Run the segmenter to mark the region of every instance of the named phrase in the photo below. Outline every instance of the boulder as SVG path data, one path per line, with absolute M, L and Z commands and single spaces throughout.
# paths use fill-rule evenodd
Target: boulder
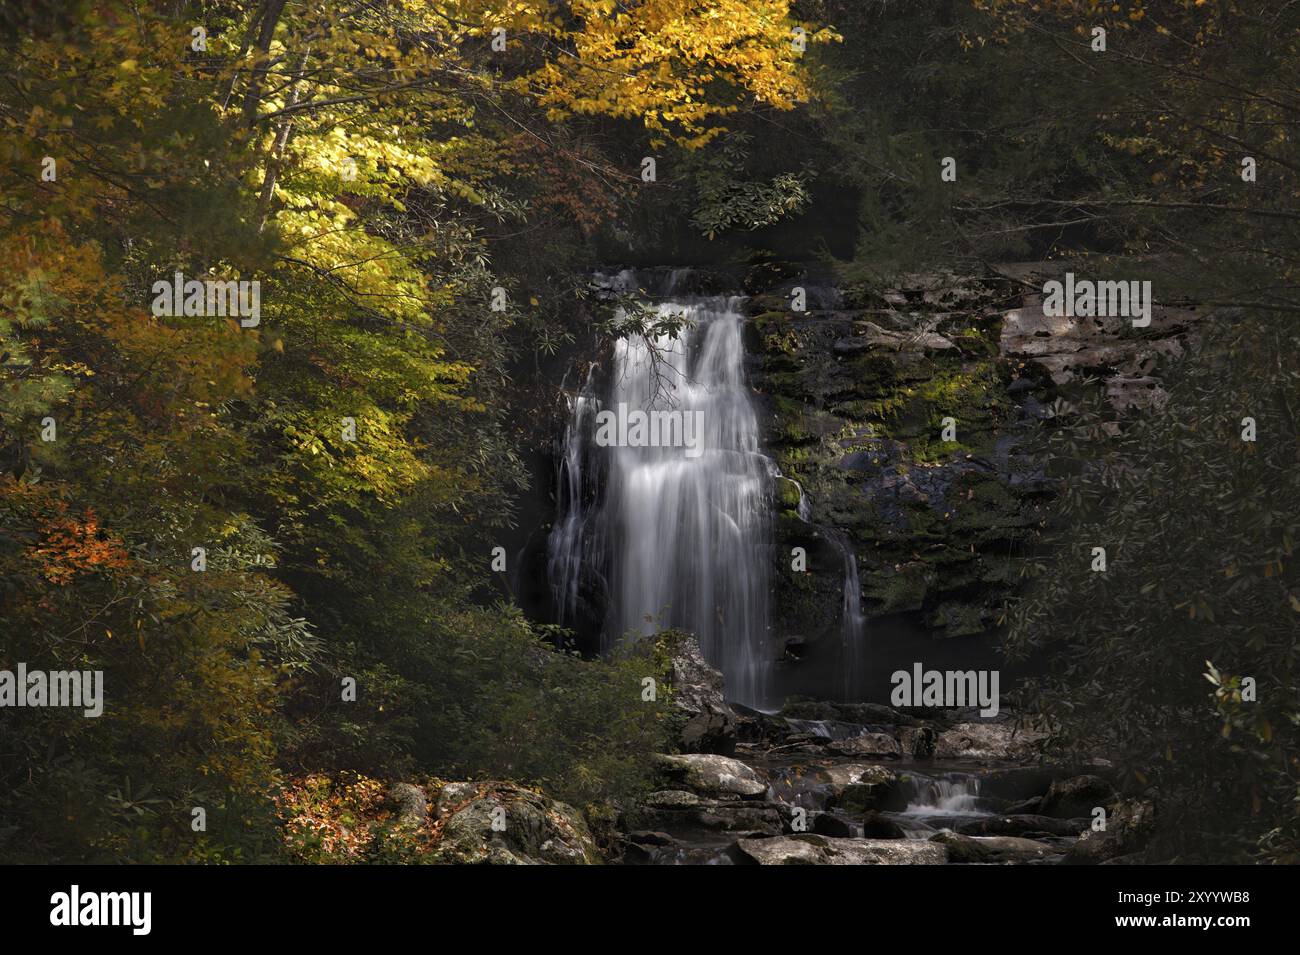
M 1037 815 L 990 815 L 951 822 L 951 828 L 964 835 L 990 836 L 995 835 L 1020 836 L 1075 836 L 1088 822 L 1082 819 L 1066 820 Z
M 422 827 L 427 820 L 428 813 L 426 795 L 423 789 L 413 784 L 399 782 L 391 785 L 387 794 L 389 799 L 397 808 L 398 824 L 403 827 L 416 828 Z
M 664 790 L 651 793 L 642 800 L 643 805 L 658 808 L 678 808 L 699 806 L 703 801 L 697 794 L 679 790 Z
M 878 812 L 873 811 L 864 814 L 861 826 L 861 835 L 866 838 L 877 839 L 899 839 L 908 838 L 908 831 L 896 821 Z
M 461 864 L 495 864 L 518 865 L 551 864 L 600 864 L 601 858 L 597 846 L 581 815 L 570 806 L 507 782 L 454 783 L 444 788 L 438 802 L 440 814 L 446 813 L 437 847 L 439 861 Z
M 980 760 L 1027 760 L 1038 756 L 1047 734 L 1029 730 L 1019 729 L 1010 721 L 980 723 L 959 723 L 940 733 L 935 743 L 934 757 Z
M 637 805 L 625 809 L 620 819 L 620 826 L 627 831 L 679 833 L 703 830 L 739 833 L 758 833 L 776 835 L 788 828 L 790 807 L 777 802 L 731 799 L 705 799 L 686 793 L 658 793 Z M 656 798 L 665 795 L 690 796 L 690 800 Z
M 947 848 L 949 861 L 955 863 L 1003 864 L 1021 863 L 1043 859 L 1059 853 L 1046 843 L 1034 840 L 1010 836 L 970 836 L 947 830 L 943 830 L 931 837 L 930 842 L 942 844 Z
M 898 758 L 902 755 L 899 742 L 892 736 L 882 733 L 865 733 L 830 742 L 826 747 L 830 751 L 841 755 L 874 758 Z
M 835 838 L 854 838 L 862 836 L 861 826 L 849 818 L 832 813 L 824 812 L 816 815 L 813 820 L 812 831 L 817 834 Z
M 738 840 L 737 847 L 743 856 L 760 865 L 824 864 L 835 865 L 896 865 L 941 864 L 947 862 L 947 849 L 940 844 L 918 840 L 885 840 L 858 838 L 833 839 L 813 833 L 770 838 Z
M 897 729 L 899 745 L 903 755 L 915 758 L 929 758 L 933 756 L 937 737 L 935 731 L 927 726 L 899 726 Z
M 828 799 L 828 807 L 848 812 L 861 813 L 872 810 L 901 811 L 908 805 L 908 798 L 895 773 L 886 767 L 875 765 L 861 766 L 857 764 L 850 764 L 842 768 L 848 771 L 838 775 L 834 766 L 828 770 L 833 780 L 831 793 Z M 841 785 L 834 784 L 837 777 L 848 780 Z
M 1095 807 L 1110 807 L 1118 797 L 1110 783 L 1100 777 L 1091 775 L 1080 775 L 1068 779 L 1054 781 L 1043 798 L 1038 810 L 1039 814 L 1064 818 L 1091 817 Z
M 1108 814 L 1106 831 L 1093 831 L 1090 826 L 1083 830 L 1079 840 L 1069 851 L 1063 861 L 1067 864 L 1096 864 L 1116 861 L 1122 857 L 1135 855 L 1144 848 L 1155 828 L 1155 806 L 1151 801 L 1133 799 L 1117 802 Z
M 737 739 L 737 717 L 725 700 L 723 675 L 704 660 L 698 641 L 693 635 L 677 636 L 671 650 L 669 680 L 673 693 L 673 705 L 678 714 L 677 744 L 683 753 L 712 753 L 730 756 L 734 753 Z
M 756 798 L 765 794 L 768 787 L 749 766 L 739 760 L 716 754 L 681 754 L 677 755 L 661 755 L 657 757 L 657 765 L 664 774 L 683 783 L 690 790 L 701 795 L 713 797 L 726 796 L 745 798 Z

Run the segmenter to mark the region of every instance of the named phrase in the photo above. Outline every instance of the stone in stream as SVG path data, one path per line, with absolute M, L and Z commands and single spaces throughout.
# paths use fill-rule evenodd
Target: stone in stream
M 884 766 L 851 764 L 844 767 L 833 767 L 827 771 L 834 780 L 836 769 L 849 770 L 843 775 L 849 778 L 828 800 L 828 807 L 844 812 L 861 813 L 872 810 L 901 811 L 907 807 L 908 799 L 895 773 Z
M 896 728 L 899 745 L 903 755 L 921 759 L 933 757 L 937 736 L 934 730 L 928 726 L 900 726 Z
M 620 820 L 622 828 L 629 831 L 658 831 L 670 833 L 691 830 L 779 834 L 787 827 L 790 807 L 782 803 L 733 798 L 711 799 L 680 790 L 666 790 L 652 793 L 623 812 Z
M 1035 758 L 1040 755 L 1042 744 L 1048 734 L 1019 728 L 1009 721 L 985 723 L 959 723 L 940 733 L 935 744 L 934 757 L 979 760 L 1006 760 L 1017 761 Z
M 1106 831 L 1100 832 L 1094 831 L 1089 827 L 1083 831 L 1079 840 L 1066 855 L 1065 864 L 1091 864 L 1118 862 L 1123 857 L 1132 856 L 1143 848 L 1155 828 L 1155 805 L 1149 801 L 1132 799 L 1119 801 L 1108 815 Z
M 703 801 L 697 794 L 679 790 L 662 790 L 651 793 L 642 800 L 643 805 L 655 808 L 673 808 L 692 807 L 700 805 Z
M 886 839 L 907 839 L 907 830 L 897 822 L 880 813 L 870 812 L 858 820 L 835 813 L 823 812 L 813 816 L 812 831 L 816 834 L 838 839 L 853 838 Z
M 670 755 L 659 754 L 656 758 L 656 765 L 667 776 L 683 783 L 689 789 L 703 796 L 724 797 L 756 798 L 766 794 L 767 786 L 752 768 L 739 760 L 715 754 L 692 754 Z
M 1037 815 L 991 815 L 951 821 L 950 828 L 962 834 L 986 836 L 995 835 L 1022 836 L 1042 835 L 1057 836 L 1076 836 L 1089 825 L 1086 819 L 1068 820 Z
M 1035 815 L 1040 814 L 1039 810 L 1042 802 L 1043 797 L 1039 796 L 1035 796 L 1028 799 L 1018 802 L 1003 805 L 999 811 L 1007 815 Z
M 827 864 L 832 865 L 897 865 L 942 864 L 947 861 L 947 849 L 940 844 L 915 840 L 889 840 L 849 838 L 833 839 L 812 833 L 761 839 L 741 839 L 737 844 L 738 850 L 751 861 L 763 865 Z
M 816 834 L 836 838 L 857 838 L 863 836 L 862 826 L 847 817 L 838 815 L 834 813 L 823 812 L 817 814 L 813 820 L 812 831 Z
M 943 829 L 930 838 L 930 842 L 942 844 L 947 848 L 949 861 L 953 863 L 971 863 L 1002 864 L 1021 863 L 1044 859 L 1061 853 L 1049 845 L 1040 841 L 1010 836 L 970 836 Z
M 1096 806 L 1109 807 L 1119 798 L 1109 782 L 1097 776 L 1082 775 L 1068 779 L 1054 781 L 1041 802 L 1039 812 L 1044 815 L 1066 818 L 1088 817 Z
M 880 758 L 899 758 L 901 754 L 899 742 L 892 736 L 882 733 L 863 733 L 863 734 L 830 742 L 825 749 L 841 755 Z

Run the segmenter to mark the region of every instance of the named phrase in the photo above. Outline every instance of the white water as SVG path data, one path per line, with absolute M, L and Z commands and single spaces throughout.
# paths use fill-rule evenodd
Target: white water
M 664 336 L 651 345 L 636 336 L 616 342 L 604 407 L 701 413 L 702 453 L 692 458 L 683 447 L 617 447 L 594 449 L 595 455 L 604 455 L 605 482 L 593 511 L 583 510 L 583 465 L 593 457 L 591 419 L 596 411 L 590 395 L 574 398 L 571 423 L 566 433 L 560 507 L 549 544 L 551 580 L 562 613 L 573 611 L 582 562 L 600 562 L 609 602 L 604 637 L 608 647 L 629 634 L 633 640 L 671 626 L 697 633 L 706 658 L 723 672 L 729 698 L 759 708 L 766 702 L 770 665 L 769 628 L 772 462 L 759 451 L 758 421 L 743 376 L 743 319 L 738 298 L 675 298 L 658 304 L 660 315 L 685 314 L 691 324 L 674 340 Z M 628 288 L 628 272 L 614 279 L 615 287 Z
M 840 627 L 842 679 L 842 699 L 847 702 L 859 699 L 864 679 L 865 659 L 865 616 L 862 611 L 861 600 L 861 588 L 856 555 L 846 537 L 840 532 L 831 528 L 822 528 L 823 532 L 835 545 L 840 552 L 843 561 L 844 577 L 842 588 L 841 620 Z
M 588 372 L 582 391 L 569 398 L 570 419 L 565 431 L 557 494 L 557 518 L 548 542 L 548 578 L 554 591 L 558 624 L 570 623 L 575 613 L 581 576 L 584 547 L 584 530 L 588 515 L 584 498 L 585 460 L 583 441 L 585 435 L 592 425 L 600 404 L 592 392 L 592 370 Z
M 951 774 L 945 777 L 913 777 L 912 782 L 914 789 L 905 812 L 909 815 L 959 815 L 963 814 L 982 815 L 977 806 L 981 782 L 977 776 L 965 774 Z

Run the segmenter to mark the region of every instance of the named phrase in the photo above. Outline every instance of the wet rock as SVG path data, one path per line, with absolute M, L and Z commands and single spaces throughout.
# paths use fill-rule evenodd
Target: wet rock
M 817 834 L 837 838 L 899 839 L 907 837 L 907 830 L 896 821 L 876 812 L 868 812 L 859 820 L 838 813 L 824 812 L 816 815 L 813 820 L 812 831 Z
M 762 839 L 742 839 L 736 844 L 739 851 L 751 861 L 763 865 L 821 864 L 838 865 L 895 865 L 942 864 L 947 861 L 947 850 L 943 845 L 918 840 L 832 839 L 813 833 Z
M 822 770 L 828 779 L 832 794 L 838 795 L 851 785 L 875 786 L 896 784 L 897 778 L 893 770 L 876 764 L 854 763 L 837 763 Z
M 833 741 L 827 745 L 827 749 L 838 754 L 848 756 L 878 758 L 899 758 L 902 754 L 898 740 L 892 736 L 882 733 L 865 733 L 860 735 Z
M 1004 805 L 1001 810 L 1004 813 L 1010 815 L 1032 815 L 1041 814 L 1040 809 L 1042 802 L 1042 796 L 1035 796 L 1025 800 Z
M 1018 836 L 1075 836 L 1088 824 L 1086 819 L 1067 820 L 1037 815 L 993 815 L 953 821 L 950 828 L 961 834 L 987 836 L 997 835 Z
M 835 838 L 858 838 L 863 836 L 862 826 L 847 817 L 832 813 L 818 813 L 813 821 L 812 831 L 817 834 Z
M 852 781 L 844 785 L 828 799 L 828 806 L 842 811 L 861 814 L 871 810 L 892 811 L 901 811 L 906 808 L 908 799 L 898 777 L 888 769 L 878 766 L 869 766 Z
M 833 348 L 834 354 L 851 355 L 878 349 L 893 351 L 930 352 L 955 350 L 956 346 L 944 336 L 927 330 L 903 331 L 887 330 L 872 322 L 864 321 L 855 324 L 855 336 L 835 341 Z
M 686 753 L 713 753 L 730 756 L 734 753 L 737 740 L 737 716 L 725 700 L 723 674 L 705 661 L 697 639 L 693 636 L 679 636 L 672 647 L 669 679 L 673 692 L 673 705 L 679 717 L 677 733 L 679 750 Z
M 903 755 L 915 758 L 930 758 L 934 753 L 937 735 L 931 727 L 925 726 L 902 726 L 897 729 L 899 745 Z
M 940 733 L 936 741 L 934 753 L 935 758 L 951 758 L 981 760 L 1027 760 L 1038 756 L 1047 734 L 1018 728 L 1009 721 L 993 723 L 960 723 Z
M 624 830 L 675 833 L 706 831 L 721 832 L 779 834 L 788 828 L 789 807 L 779 803 L 762 801 L 722 800 L 697 799 L 693 803 L 659 804 L 644 803 L 625 810 L 620 821 Z
M 1023 801 L 1042 796 L 1056 779 L 1061 775 L 1059 771 L 1047 767 L 1035 766 L 995 768 L 980 774 L 980 794 L 1014 801 Z
M 680 790 L 664 790 L 650 793 L 644 800 L 642 804 L 657 808 L 677 808 L 697 806 L 703 801 L 696 794 Z
M 1006 864 L 1029 862 L 1060 854 L 1052 846 L 1040 841 L 1010 836 L 971 836 L 944 830 L 931 837 L 930 842 L 942 844 L 948 849 L 949 862 L 958 863 Z
M 1108 862 L 1138 852 L 1144 848 L 1155 827 L 1155 805 L 1149 801 L 1132 799 L 1119 801 L 1108 814 L 1106 830 L 1098 832 L 1089 828 L 1083 829 L 1080 839 L 1069 851 L 1063 861 L 1067 864 L 1096 864 Z
M 729 796 L 745 798 L 755 798 L 763 795 L 768 787 L 749 766 L 739 760 L 716 754 L 683 754 L 679 755 L 659 755 L 655 763 L 665 775 L 680 781 L 693 792 L 707 796 Z
M 438 806 L 447 812 L 437 849 L 440 861 L 462 864 L 494 864 L 517 865 L 548 864 L 599 864 L 601 859 L 597 846 L 581 815 L 570 806 L 506 782 L 453 784 L 443 789 Z
M 877 839 L 900 839 L 908 837 L 908 831 L 895 820 L 873 811 L 866 813 L 863 817 L 861 825 L 861 835 L 866 838 Z
M 1081 775 L 1068 779 L 1054 781 L 1042 801 L 1038 811 L 1044 815 L 1066 818 L 1091 817 L 1094 807 L 1110 807 L 1118 797 L 1110 783 L 1100 777 L 1092 775 Z

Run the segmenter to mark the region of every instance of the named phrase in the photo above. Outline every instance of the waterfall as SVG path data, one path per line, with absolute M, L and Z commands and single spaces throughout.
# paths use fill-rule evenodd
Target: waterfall
M 862 688 L 865 663 L 865 617 L 861 608 L 861 588 L 856 556 L 846 536 L 836 528 L 820 527 L 821 531 L 834 543 L 841 555 L 844 573 L 840 621 L 841 661 L 843 676 L 842 697 L 845 702 L 851 702 L 859 698 Z M 801 493 L 801 510 L 803 505 L 802 488 Z
M 914 774 L 908 777 L 906 784 L 909 791 L 906 813 L 916 815 L 955 814 L 966 813 L 979 814 L 980 778 L 974 775 L 965 773 L 952 773 L 939 777 L 926 777 Z
M 774 463 L 760 452 L 758 420 L 743 377 L 743 319 L 738 298 L 681 296 L 674 293 L 684 273 L 676 271 L 665 282 L 667 299 L 656 306 L 661 317 L 684 314 L 688 323 L 675 339 L 664 335 L 652 344 L 633 334 L 616 341 L 599 410 L 591 393 L 574 400 L 564 442 L 556 519 L 548 545 L 551 582 L 558 608 L 571 614 L 585 565 L 599 565 L 596 574 L 608 584 L 604 637 L 607 648 L 627 634 L 634 639 L 670 626 L 697 633 L 706 658 L 723 672 L 729 697 L 750 706 L 763 706 L 768 691 L 771 516 Z M 597 446 L 592 423 L 600 409 L 679 413 L 698 422 L 697 446 L 637 446 L 631 439 L 610 447 Z M 604 281 L 605 287 L 625 291 L 635 287 L 633 274 L 625 272 Z M 583 490 L 597 458 L 605 485 L 596 493 Z
M 582 390 L 569 398 L 569 416 L 560 450 L 557 478 L 557 518 L 549 537 L 547 570 L 555 598 L 556 622 L 562 624 L 570 623 L 575 616 L 582 569 L 584 534 L 588 513 L 584 492 L 587 475 L 584 466 L 584 437 L 590 429 L 600 403 L 592 391 L 594 367 L 589 370 Z
M 844 677 L 844 700 L 848 702 L 857 699 L 860 692 L 864 666 L 863 645 L 865 619 L 861 609 L 861 589 L 856 556 L 850 548 L 846 547 L 841 619 L 841 640 Z

